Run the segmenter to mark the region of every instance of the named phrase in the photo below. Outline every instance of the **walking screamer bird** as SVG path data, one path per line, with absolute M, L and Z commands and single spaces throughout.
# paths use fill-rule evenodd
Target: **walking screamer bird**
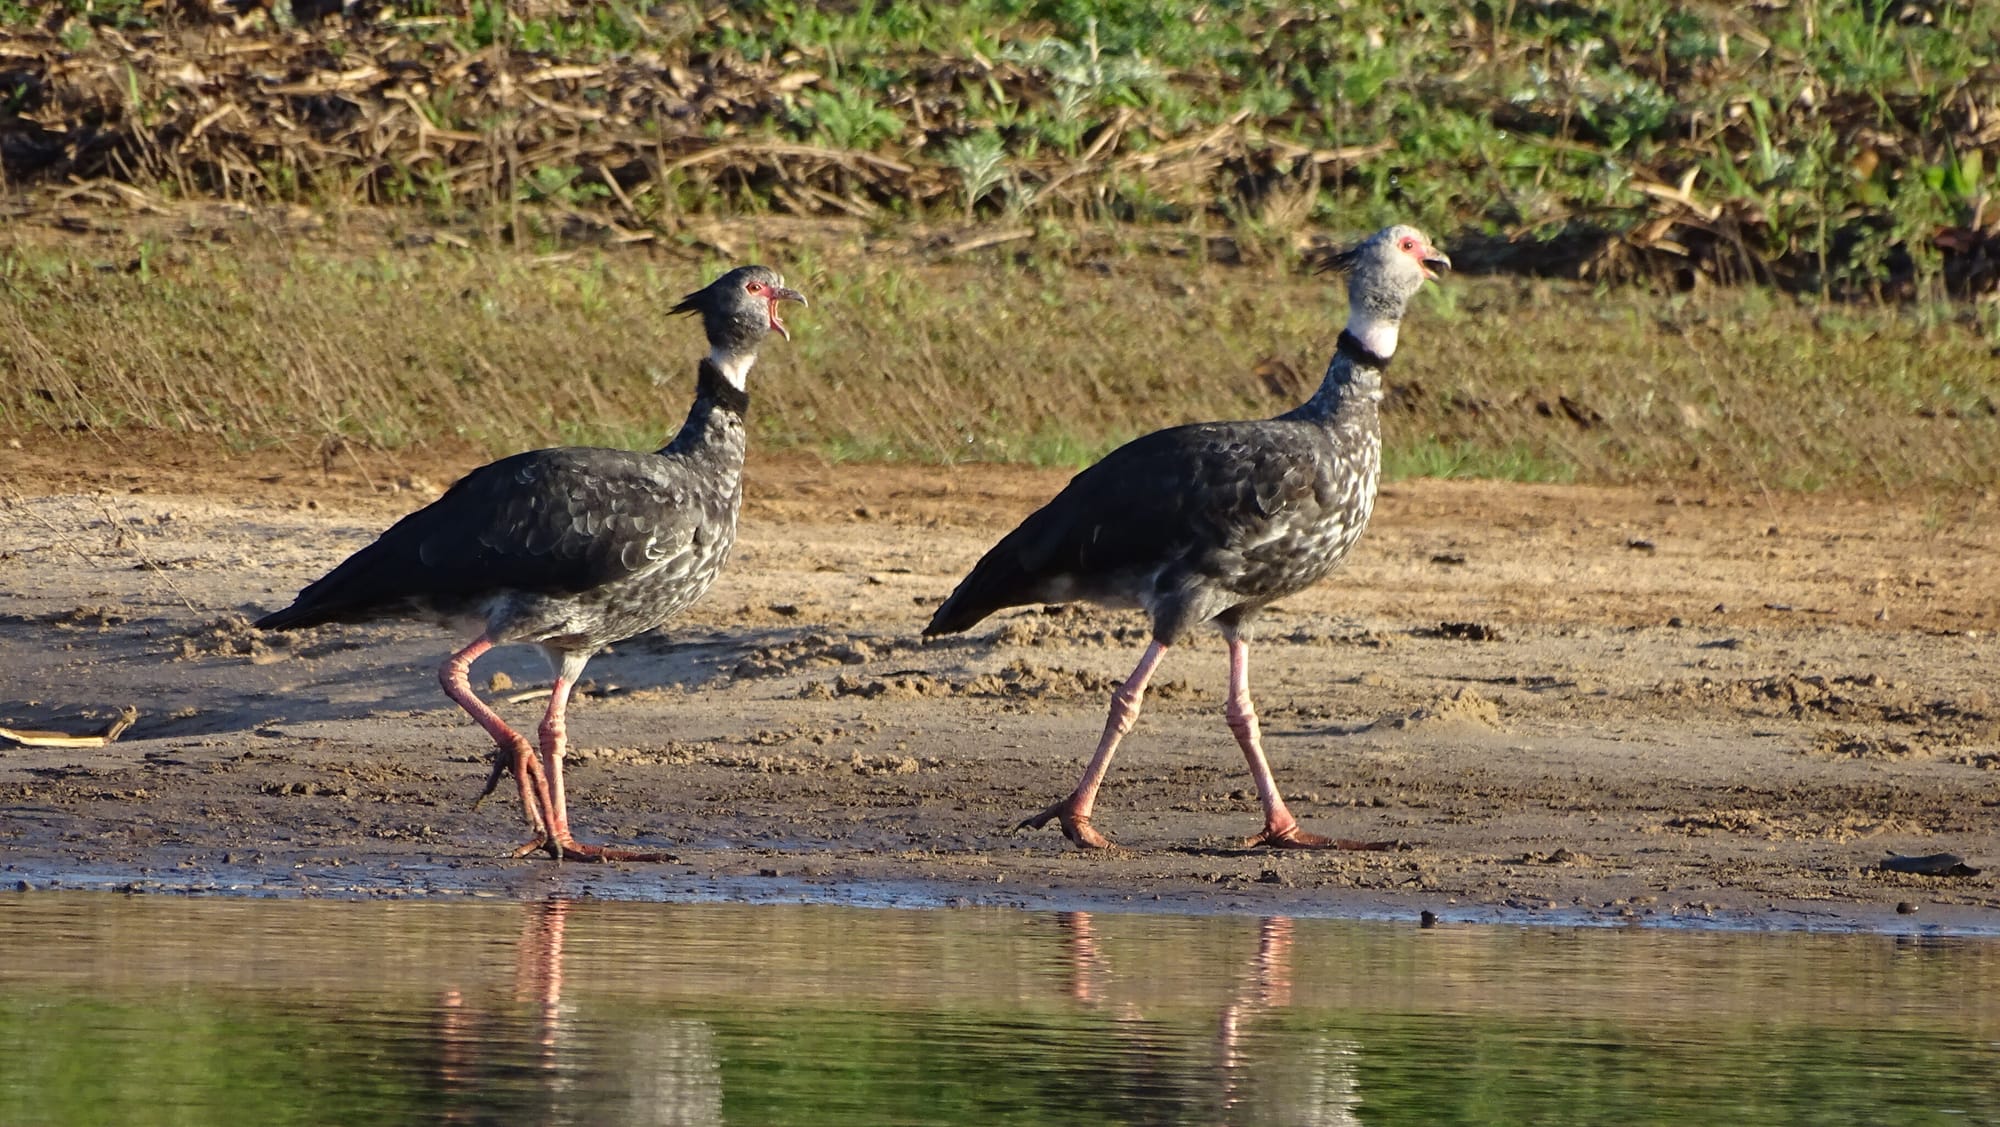
M 695 401 L 676 437 L 656 453 L 572 446 L 521 453 L 473 470 L 431 505 L 409 515 L 302 592 L 291 606 L 258 620 L 260 629 L 283 629 L 411 616 L 480 631 L 443 664 L 438 675 L 445 692 L 491 735 L 498 748 L 482 799 L 511 772 L 534 836 L 516 856 L 542 849 L 558 859 L 655 860 L 661 855 L 582 844 L 571 833 L 563 780 L 566 703 L 588 660 L 604 646 L 660 626 L 706 592 L 735 543 L 746 446 L 746 378 L 768 333 L 790 337 L 778 311 L 779 302 L 807 300 L 767 267 L 744 265 L 687 297 L 669 312 L 700 315 L 711 350 L 698 366 Z M 539 755 L 469 687 L 469 667 L 487 649 L 512 642 L 539 645 L 556 678 L 539 733 Z
M 1265 605 L 1300 591 L 1325 576 L 1357 541 L 1372 511 L 1380 464 L 1379 399 L 1407 305 L 1424 281 L 1451 264 L 1419 230 L 1393 225 L 1334 258 L 1348 278 L 1349 318 L 1324 377 L 1309 401 L 1274 419 L 1179 426 L 1142 436 L 1077 475 L 1058 495 L 990 549 L 935 613 L 924 632 L 927 636 L 963 632 L 1003 607 L 1077 600 L 1147 611 L 1153 638 L 1131 676 L 1114 692 L 1102 738 L 1072 794 L 1020 824 L 1035 829 L 1055 818 L 1070 841 L 1090 849 L 1112 844 L 1091 823 L 1095 798 L 1121 738 L 1134 726 L 1149 681 L 1167 651 L 1198 624 L 1214 621 L 1227 641 L 1230 669 L 1226 716 L 1256 782 L 1265 828 L 1246 844 L 1298 848 L 1372 848 L 1368 843 L 1332 840 L 1301 829 L 1280 795 L 1263 750 L 1249 690 L 1248 637 L 1251 620 Z

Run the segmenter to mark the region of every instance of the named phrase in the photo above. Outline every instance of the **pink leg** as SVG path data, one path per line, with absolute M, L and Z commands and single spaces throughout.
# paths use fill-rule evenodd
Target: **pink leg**
M 1109 849 L 1112 843 L 1094 828 L 1090 818 L 1096 795 L 1120 740 L 1136 723 L 1147 685 L 1167 651 L 1167 645 L 1156 640 L 1150 644 L 1131 676 L 1113 694 L 1105 729 L 1095 752 L 1075 790 L 1066 798 L 1021 823 L 1017 829 L 1039 828 L 1052 819 L 1058 819 L 1066 837 L 1081 848 Z
M 1265 826 L 1262 832 L 1247 841 L 1246 845 L 1285 848 L 1376 850 L 1391 848 L 1394 842 L 1364 842 L 1342 839 L 1331 839 L 1301 829 L 1282 798 L 1261 745 L 1260 729 L 1249 691 L 1248 642 L 1232 632 L 1227 638 L 1230 666 L 1226 719 L 1245 756 L 1264 812 Z
M 549 707 L 539 729 L 542 773 L 547 781 L 550 815 L 547 848 L 557 859 L 658 861 L 670 859 L 666 854 L 618 849 L 582 844 L 573 837 L 567 814 L 563 772 L 563 760 L 566 743 L 566 706 L 581 665 L 579 661 L 574 672 L 567 669 L 557 675 L 553 685 Z
M 505 723 L 472 689 L 469 682 L 469 670 L 474 661 L 492 647 L 493 643 L 484 634 L 447 659 L 439 669 L 439 681 L 446 694 L 475 720 L 494 740 L 498 749 L 492 773 L 475 806 L 494 790 L 503 772 L 512 773 L 516 779 L 526 819 L 538 837 L 525 848 L 529 851 L 540 846 L 548 828 L 542 809 L 546 804 L 538 794 L 540 773 L 528 742 Z
M 562 762 L 566 745 L 566 706 L 573 687 L 572 681 L 557 675 L 552 685 L 550 703 L 538 731 L 543 772 L 548 781 L 553 813 L 551 831 L 558 843 L 569 836 L 564 785 L 562 775 Z

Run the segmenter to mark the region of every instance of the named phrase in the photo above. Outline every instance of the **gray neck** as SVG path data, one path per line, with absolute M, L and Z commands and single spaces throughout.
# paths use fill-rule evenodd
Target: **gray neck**
M 1321 383 L 1309 401 L 1281 417 L 1329 423 L 1349 420 L 1373 424 L 1383 392 L 1382 377 L 1397 347 L 1403 302 L 1382 298 L 1377 287 L 1364 287 L 1350 279 L 1350 315 Z
M 1381 370 L 1351 360 L 1343 355 L 1336 355 L 1319 387 L 1310 400 L 1280 417 L 1318 423 L 1333 427 L 1355 424 L 1371 427 L 1378 416 L 1378 405 L 1382 395 Z

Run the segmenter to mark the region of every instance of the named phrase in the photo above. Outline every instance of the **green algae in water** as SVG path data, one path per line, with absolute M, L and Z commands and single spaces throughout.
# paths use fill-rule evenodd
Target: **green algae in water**
M 1883 936 L 1484 927 L 1421 930 L 1402 924 L 980 910 L 919 912 L 812 907 L 580 903 L 396 904 L 153 900 L 94 895 L 24 895 L 0 907 L 0 1124 L 388 1123 L 797 1124 L 1972 1124 L 2000 1122 L 1994 941 Z

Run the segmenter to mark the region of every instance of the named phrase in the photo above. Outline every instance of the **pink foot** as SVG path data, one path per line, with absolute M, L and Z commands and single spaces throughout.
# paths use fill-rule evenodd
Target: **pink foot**
M 612 861 L 661 862 L 677 860 L 673 855 L 666 853 L 623 849 L 585 844 L 570 838 L 558 839 L 544 833 L 513 849 L 508 855 L 517 860 L 542 851 L 557 860 L 589 861 L 593 862 Z
M 1110 850 L 1118 847 L 1095 829 L 1088 815 L 1076 813 L 1074 799 L 1066 799 L 1047 808 L 1038 814 L 1017 824 L 1016 830 L 1043 828 L 1052 818 L 1058 820 L 1063 833 L 1073 843 L 1083 849 Z
M 1302 830 L 1295 823 L 1283 829 L 1268 827 L 1261 833 L 1245 841 L 1245 846 L 1250 848 L 1263 847 L 1283 849 L 1339 850 L 1346 851 L 1388 851 L 1397 847 L 1396 841 L 1362 841 L 1351 839 L 1334 839 Z
M 597 862 L 618 861 L 649 862 L 669 862 L 677 859 L 669 853 L 625 849 L 584 844 L 567 835 L 559 836 L 538 844 L 558 860 L 568 860 Z

